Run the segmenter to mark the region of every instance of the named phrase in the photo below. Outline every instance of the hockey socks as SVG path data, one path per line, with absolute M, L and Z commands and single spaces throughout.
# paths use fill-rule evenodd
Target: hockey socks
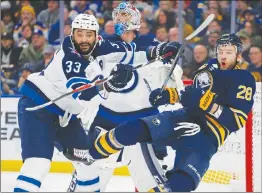
M 42 181 L 43 181 L 45 177 L 48 173 L 50 169 L 51 163 L 51 161 L 47 159 L 43 158 L 38 158 L 34 157 L 32 158 L 28 158 L 25 160 L 23 165 L 17 178 L 16 183 L 14 188 L 14 192 L 36 192 L 40 189 Z
M 105 158 L 117 152 L 123 148 L 123 146 L 135 145 L 138 142 L 144 142 L 149 141 L 151 140 L 151 136 L 149 131 L 145 123 L 141 120 L 134 120 L 136 121 L 127 122 L 118 126 L 114 129 L 99 137 L 95 142 L 94 147 L 96 148 L 91 148 L 90 151 L 91 156 L 96 159 L 102 158 Z
M 89 151 L 92 157 L 96 159 L 105 158 L 109 157 L 112 154 L 116 153 L 123 148 L 123 145 L 118 142 L 115 138 L 114 133 L 115 130 L 114 129 L 104 134 L 97 138 L 94 144 L 94 148 L 91 148 Z

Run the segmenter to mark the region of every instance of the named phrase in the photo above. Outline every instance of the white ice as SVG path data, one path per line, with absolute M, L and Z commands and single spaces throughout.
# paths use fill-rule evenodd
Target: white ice
M 42 184 L 40 191 L 43 192 L 66 192 L 70 181 L 71 179 L 71 174 L 51 173 L 50 174 L 45 179 Z M 122 191 L 129 192 L 134 192 L 135 190 L 131 177 L 119 176 L 113 176 L 110 181 L 106 189 L 107 192 L 124 192 Z M 14 187 L 16 178 L 17 178 L 18 174 L 17 172 L 1 172 L 1 192 L 12 192 Z
M 68 185 L 71 179 L 71 174 L 54 173 L 50 173 L 45 179 L 42 184 L 40 191 L 43 192 L 66 192 L 68 187 Z M 131 177 L 125 176 L 113 176 L 110 181 L 107 187 L 106 188 L 106 192 L 135 192 L 135 188 L 133 183 Z M 16 178 L 17 178 L 18 174 L 17 172 L 1 172 L 1 192 L 12 192 L 14 187 Z M 209 184 L 201 183 L 198 188 L 196 192 L 226 192 L 230 191 L 227 186 L 215 185 L 216 186 Z

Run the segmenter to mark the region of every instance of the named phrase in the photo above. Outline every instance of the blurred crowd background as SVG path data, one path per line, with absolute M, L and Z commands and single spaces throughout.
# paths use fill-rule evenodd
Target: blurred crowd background
M 1 6 L 1 95 L 19 95 L 19 89 L 27 77 L 32 73 L 41 71 L 48 65 L 61 41 L 59 31 L 61 22 L 59 15 L 59 1 L 55 0 L 22 0 L 3 0 Z M 193 32 L 209 14 L 214 13 L 216 18 L 209 26 L 196 37 L 186 45 L 184 57 L 181 64 L 184 72 L 183 79 L 192 79 L 194 72 L 209 59 L 215 57 L 214 47 L 218 38 L 222 34 L 230 32 L 231 18 L 231 1 L 207 1 L 185 0 L 183 4 L 183 10 L 178 9 L 178 1 L 172 0 L 167 1 L 153 0 L 133 0 L 128 2 L 132 3 L 140 10 L 142 17 L 142 22 L 139 34 L 154 37 L 160 41 L 178 41 L 179 33 L 179 23 L 182 22 L 184 38 Z M 240 64 L 241 68 L 249 70 L 254 76 L 256 80 L 261 82 L 262 44 L 261 40 L 262 8 L 262 1 L 251 1 L 237 0 L 236 4 L 235 32 L 239 35 L 244 47 L 243 60 Z M 114 25 L 112 19 L 112 11 L 121 1 L 109 1 L 95 0 L 91 1 L 81 0 L 76 1 L 70 0 L 64 0 L 64 37 L 69 35 L 72 20 L 80 13 L 86 13 L 95 15 L 100 26 L 100 35 L 106 38 L 114 35 Z M 178 21 L 178 13 L 182 13 L 182 21 Z

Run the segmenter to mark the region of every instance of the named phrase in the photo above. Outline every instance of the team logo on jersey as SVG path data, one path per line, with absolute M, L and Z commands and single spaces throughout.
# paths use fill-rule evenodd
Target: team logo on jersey
M 161 122 L 159 119 L 155 118 L 152 120 L 152 121 L 154 125 L 159 126 Z
M 212 83 L 212 78 L 210 73 L 206 72 L 202 72 L 197 75 L 197 80 L 196 78 L 197 82 L 197 85 L 201 87 L 202 88 L 210 87 L 210 86 Z

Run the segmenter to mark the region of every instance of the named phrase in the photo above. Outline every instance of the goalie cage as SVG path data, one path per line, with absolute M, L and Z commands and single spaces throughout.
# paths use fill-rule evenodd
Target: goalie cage
M 213 156 L 211 160 L 209 169 L 203 177 L 198 189 L 195 191 L 222 191 L 253 192 L 261 192 L 261 82 L 256 82 L 256 92 L 254 98 L 254 104 L 251 112 L 249 113 L 248 118 L 246 125 L 246 128 L 244 128 L 235 133 L 232 133 L 226 140 L 223 146 L 220 147 L 217 153 Z M 184 80 L 185 86 L 192 84 L 192 80 Z

